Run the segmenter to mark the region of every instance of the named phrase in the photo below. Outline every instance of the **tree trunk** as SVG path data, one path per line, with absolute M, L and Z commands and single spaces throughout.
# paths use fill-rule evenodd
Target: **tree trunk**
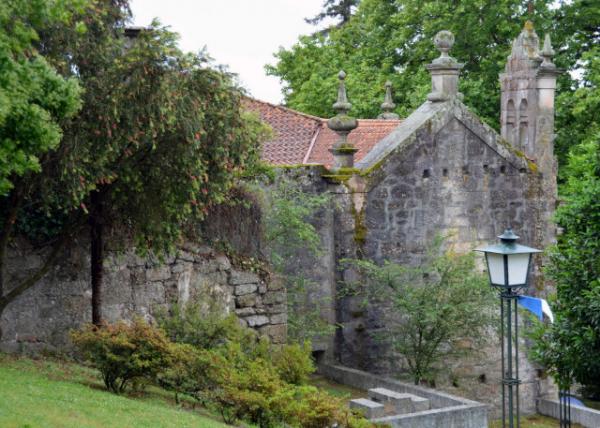
M 92 209 L 90 213 L 89 224 L 90 224 L 91 268 L 92 307 L 92 323 L 99 326 L 102 322 L 102 293 L 103 271 L 103 258 L 104 260 L 103 246 L 102 202 L 101 193 L 97 191 L 91 194 Z

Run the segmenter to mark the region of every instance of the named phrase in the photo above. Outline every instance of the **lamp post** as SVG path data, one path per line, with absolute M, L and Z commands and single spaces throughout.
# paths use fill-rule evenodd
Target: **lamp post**
M 502 242 L 475 250 L 484 253 L 491 285 L 499 290 L 501 307 L 501 343 L 502 365 L 502 426 L 512 428 L 520 426 L 519 415 L 519 387 L 518 342 L 518 318 L 517 305 L 518 291 L 528 286 L 527 278 L 532 254 L 542 251 L 515 243 L 518 238 L 509 227 L 499 237 Z

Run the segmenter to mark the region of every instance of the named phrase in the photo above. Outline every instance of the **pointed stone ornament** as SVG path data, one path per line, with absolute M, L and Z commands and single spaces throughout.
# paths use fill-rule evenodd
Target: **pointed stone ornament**
M 543 63 L 539 66 L 542 68 L 551 69 L 556 68 L 555 64 L 552 61 L 552 57 L 556 54 L 552 47 L 551 42 L 550 35 L 546 34 L 542 51 L 541 50 L 540 55 L 543 59 Z
M 378 116 L 379 119 L 392 120 L 396 120 L 400 117 L 392 111 L 397 106 L 393 103 L 392 94 L 392 83 L 388 80 L 385 84 L 386 91 L 385 96 L 384 102 L 380 105 L 383 112 Z
M 348 100 L 344 80 L 345 82 L 346 74 L 342 69 L 338 74 L 339 83 L 338 88 L 338 96 L 337 100 L 333 105 L 333 109 L 339 114 L 347 114 L 351 108 L 351 104 Z
M 447 101 L 456 97 L 462 98 L 462 94 L 458 93 L 458 79 L 460 72 L 464 65 L 458 62 L 448 54 L 454 43 L 454 35 L 448 31 L 444 30 L 437 33 L 434 39 L 434 45 L 440 52 L 440 56 L 434 60 L 427 67 L 431 74 L 432 78 L 432 91 L 428 96 L 428 100 L 434 102 L 440 102 Z
M 351 104 L 348 100 L 344 81 L 346 77 L 346 73 L 343 70 L 338 73 L 339 84 L 337 101 L 332 105 L 337 114 L 333 117 L 329 119 L 327 123 L 329 128 L 338 134 L 339 138 L 330 150 L 333 155 L 334 161 L 333 170 L 338 171 L 343 168 L 353 168 L 354 162 L 354 155 L 357 150 L 352 144 L 347 141 L 347 137 L 350 132 L 358 126 L 358 121 L 354 118 L 347 115 L 351 108 Z

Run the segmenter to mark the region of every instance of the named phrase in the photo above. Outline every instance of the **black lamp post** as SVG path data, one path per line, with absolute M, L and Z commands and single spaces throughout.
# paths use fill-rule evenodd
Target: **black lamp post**
M 498 237 L 502 242 L 475 250 L 484 252 L 491 285 L 499 289 L 501 306 L 502 388 L 502 415 L 503 427 L 520 427 L 519 404 L 519 387 L 518 342 L 518 317 L 517 306 L 518 290 L 528 287 L 527 278 L 532 254 L 542 251 L 515 243 L 519 237 L 513 233 L 512 229 L 508 228 Z

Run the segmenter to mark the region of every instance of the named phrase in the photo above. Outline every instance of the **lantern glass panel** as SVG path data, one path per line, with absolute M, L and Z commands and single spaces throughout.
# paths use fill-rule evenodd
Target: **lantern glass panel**
M 504 268 L 504 257 L 502 254 L 492 253 L 486 253 L 486 256 L 490 278 L 491 284 L 503 286 L 505 285 Z
M 518 254 L 514 254 L 508 255 L 508 260 L 509 268 L 508 266 L 509 278 L 509 285 L 522 285 L 526 283 L 527 276 L 529 263 L 530 259 L 530 253 L 522 253 Z

